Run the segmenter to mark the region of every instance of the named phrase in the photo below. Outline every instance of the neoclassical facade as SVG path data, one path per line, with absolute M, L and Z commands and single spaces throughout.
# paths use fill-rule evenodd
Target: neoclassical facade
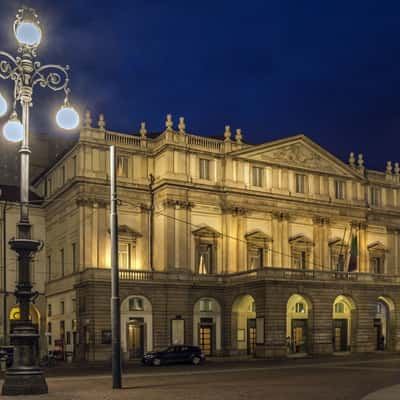
M 119 235 L 119 262 L 121 285 L 122 346 L 125 358 L 137 358 L 146 351 L 176 343 L 199 344 L 207 355 L 251 354 L 260 357 L 281 356 L 302 353 L 358 352 L 400 349 L 400 279 L 399 275 L 400 183 L 400 165 L 388 163 L 385 172 L 367 170 L 362 156 L 351 153 L 348 164 L 343 162 L 302 134 L 257 145 L 246 144 L 239 129 L 233 136 L 228 125 L 220 140 L 187 133 L 183 117 L 175 130 L 170 114 L 166 119 L 164 132 L 154 135 L 149 135 L 143 122 L 138 134 L 121 134 L 107 130 L 103 115 L 94 129 L 88 113 L 77 143 L 34 182 L 35 190 L 43 199 L 46 229 L 46 259 L 47 339 L 50 350 L 57 342 L 83 360 L 110 359 L 110 308 L 109 145 L 116 145 L 118 158 Z M 347 272 L 352 248 L 354 271 Z

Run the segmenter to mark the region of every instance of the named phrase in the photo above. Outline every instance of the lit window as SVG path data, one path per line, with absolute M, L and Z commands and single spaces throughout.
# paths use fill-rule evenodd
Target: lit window
M 343 313 L 345 312 L 345 308 L 344 303 L 336 303 L 335 306 L 335 313 Z
M 212 260 L 212 245 L 207 243 L 201 243 L 200 242 L 198 252 L 199 250 L 199 256 L 198 273 L 201 274 L 208 274 L 212 273 L 213 269 Z
M 126 243 L 119 243 L 118 248 L 118 264 L 120 269 L 130 269 L 130 244 Z
M 47 329 L 48 333 L 51 333 L 52 331 L 52 326 L 51 322 L 48 322 L 48 328 Z
M 144 306 L 143 299 L 139 297 L 134 297 L 130 299 L 129 300 L 129 311 L 142 311 L 144 310 Z
M 305 313 L 305 304 L 300 302 L 301 303 L 296 303 L 295 306 L 295 312 L 298 313 Z
M 256 311 L 256 305 L 255 301 L 251 301 L 250 305 L 249 306 L 249 312 L 255 313 Z
M 257 269 L 263 267 L 264 252 L 265 250 L 264 248 L 254 247 L 250 247 L 248 251 L 249 263 L 249 269 Z
M 120 177 L 127 177 L 128 175 L 128 158 L 124 156 L 118 156 L 117 159 L 117 176 Z
M 209 299 L 201 299 L 200 302 L 200 312 L 211 312 L 212 310 L 212 301 Z
M 378 206 L 380 205 L 380 197 L 381 199 L 380 193 L 380 189 L 378 188 L 371 188 L 371 205 Z
M 255 186 L 260 187 L 262 186 L 263 170 L 261 167 L 252 167 L 252 185 Z
M 336 199 L 338 199 L 343 200 L 345 197 L 345 182 L 337 180 L 335 182 L 335 195 Z
M 206 159 L 200 159 L 199 162 L 199 175 L 200 179 L 204 179 L 209 180 L 210 178 L 210 160 Z
M 299 193 L 305 193 L 305 175 L 301 174 L 296 174 L 296 192 Z
M 65 310 L 65 305 L 64 301 L 61 301 L 60 304 L 60 314 L 64 314 Z

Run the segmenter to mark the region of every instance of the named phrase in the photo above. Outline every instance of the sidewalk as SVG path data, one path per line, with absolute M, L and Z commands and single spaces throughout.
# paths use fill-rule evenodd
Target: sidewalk
M 396 400 L 400 399 L 400 385 L 396 385 L 388 387 L 387 387 L 372 393 L 363 398 L 362 400 Z

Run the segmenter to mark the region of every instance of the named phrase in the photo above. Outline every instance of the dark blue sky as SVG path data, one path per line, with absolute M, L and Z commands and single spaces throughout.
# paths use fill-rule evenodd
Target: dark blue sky
M 99 112 L 105 112 L 108 129 L 126 132 L 137 132 L 140 122 L 145 120 L 150 131 L 162 131 L 166 113 L 172 113 L 176 123 L 180 115 L 185 117 L 188 131 L 205 135 L 223 134 L 225 124 L 242 128 L 245 140 L 258 143 L 302 132 L 344 160 L 350 151 L 363 152 L 367 167 L 384 170 L 386 160 L 400 161 L 398 146 L 400 142 L 400 3 L 396 1 L 312 1 L 290 0 L 208 1 L 175 0 L 163 1 L 141 0 L 121 1 L 38 0 L 24 2 L 38 9 L 43 24 L 45 38 L 38 57 L 44 62 L 69 64 L 71 68 L 72 99 L 84 109 L 89 107 L 95 120 Z M 61 102 L 61 95 L 44 92 L 35 96 L 36 106 L 32 118 L 35 131 L 50 131 L 54 129 L 50 111 Z M 11 51 L 14 44 L 11 34 L 11 25 L 18 1 L 2 0 L 0 4 L 0 48 Z M 10 87 L 8 82 L 0 81 L 0 90 Z

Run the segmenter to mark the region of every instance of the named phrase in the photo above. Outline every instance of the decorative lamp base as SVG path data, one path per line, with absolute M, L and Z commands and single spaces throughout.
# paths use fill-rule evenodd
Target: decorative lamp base
M 10 369 L 6 373 L 4 383 L 2 389 L 2 395 L 6 396 L 23 395 L 37 395 L 44 394 L 48 393 L 48 387 L 45 378 L 41 369 L 30 369 L 27 371 L 14 370 Z

